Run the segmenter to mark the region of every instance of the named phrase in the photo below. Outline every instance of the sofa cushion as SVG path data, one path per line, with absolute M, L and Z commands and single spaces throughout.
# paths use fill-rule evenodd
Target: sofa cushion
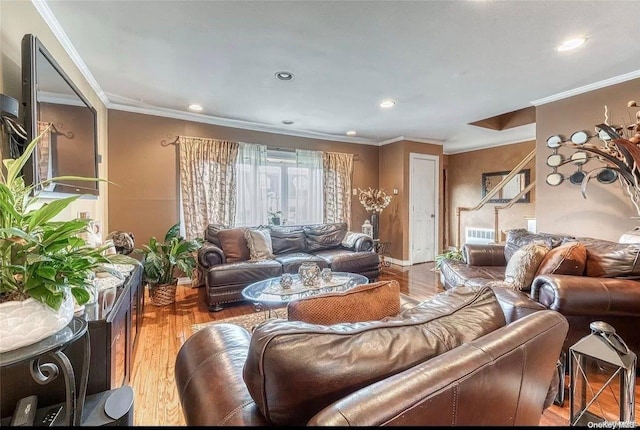
M 529 291 L 534 278 L 539 267 L 546 254 L 549 252 L 549 248 L 545 245 L 534 242 L 523 246 L 515 252 L 508 262 L 505 271 L 505 276 L 504 281 L 509 287 L 520 291 Z
M 340 323 L 371 321 L 379 320 L 386 317 L 397 315 L 400 311 L 400 290 L 399 283 L 395 280 L 360 285 L 347 291 L 323 294 L 319 296 L 295 300 L 289 303 L 287 307 L 289 321 L 302 321 L 307 323 L 328 325 Z
M 317 264 L 320 269 L 329 267 L 328 263 L 323 259 L 314 255 L 302 252 L 294 252 L 275 256 L 275 260 L 282 264 L 283 273 L 289 273 L 294 274 L 298 273 L 300 265 L 305 262 L 313 262 Z
M 271 237 L 273 253 L 277 255 L 281 254 L 301 252 L 305 251 L 305 236 L 303 228 L 300 226 L 270 226 Z
M 506 241 L 504 253 L 506 261 L 508 262 L 515 252 L 524 245 L 534 242 L 543 243 L 550 249 L 552 249 L 562 244 L 564 240 L 572 236 L 559 235 L 543 233 L 532 233 L 525 229 L 513 229 L 508 231 Z
M 453 288 L 464 285 L 480 286 L 485 282 L 497 280 L 504 280 L 505 266 L 471 266 L 462 261 L 445 259 L 440 266 L 440 273 L 446 288 Z M 470 283 L 471 279 L 475 282 Z
M 227 261 L 230 262 L 246 261 L 250 259 L 250 252 L 244 234 L 247 229 L 241 228 L 235 228 L 233 229 L 224 229 L 219 231 L 217 235 L 220 245 L 220 246 L 224 253 Z
M 439 294 L 395 316 L 376 321 L 327 325 L 319 325 L 281 319 L 268 320 L 255 327 L 243 371 L 243 378 L 250 394 L 263 415 L 274 425 L 304 425 L 319 411 L 347 394 L 402 371 L 458 346 L 476 339 L 505 325 L 504 315 L 492 290 L 460 287 Z
M 335 249 L 317 251 L 315 255 L 327 262 L 332 271 L 339 272 L 346 272 L 359 273 L 377 268 L 379 264 L 379 257 L 377 253 L 370 251 L 361 251 L 357 252 L 339 248 Z
M 567 242 L 551 250 L 546 254 L 537 271 L 536 276 L 547 274 L 557 274 L 582 276 L 585 270 L 587 255 L 586 247 L 582 244 L 578 242 Z
M 305 236 L 305 252 L 313 252 L 326 249 L 336 248 L 340 246 L 347 232 L 347 223 L 331 223 L 329 224 L 323 224 L 304 226 L 303 228 Z
M 206 229 L 204 234 L 205 240 L 214 244 L 219 247 L 221 247 L 220 240 L 219 242 L 218 233 L 222 230 L 229 228 L 225 226 L 220 224 L 209 224 Z
M 282 273 L 282 267 L 280 263 L 274 260 L 263 260 L 259 261 L 252 261 L 229 263 L 213 266 L 206 271 L 206 282 L 208 287 L 212 288 L 234 286 L 242 286 L 269 278 L 280 276 Z
M 246 229 L 244 234 L 250 253 L 250 259 L 253 261 L 257 261 L 269 259 L 273 259 L 274 255 L 272 249 L 270 233 L 269 229 Z
M 576 239 L 586 247 L 587 257 L 585 275 L 591 277 L 611 277 L 640 276 L 640 244 L 626 244 L 591 238 L 580 238 Z

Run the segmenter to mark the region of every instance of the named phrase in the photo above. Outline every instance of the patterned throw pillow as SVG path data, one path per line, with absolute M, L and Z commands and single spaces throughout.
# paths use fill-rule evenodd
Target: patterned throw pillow
M 529 291 L 534 278 L 541 263 L 545 256 L 550 251 L 547 245 L 534 242 L 525 245 L 518 249 L 509 260 L 505 269 L 505 284 L 509 287 L 521 291 Z
M 260 261 L 274 258 L 271 241 L 270 231 L 267 229 L 247 229 L 244 234 L 250 253 L 250 259 L 253 261 Z
M 314 324 L 329 325 L 340 323 L 349 323 L 379 320 L 388 316 L 397 315 L 400 311 L 400 290 L 399 283 L 395 280 L 390 280 L 361 285 L 348 291 L 324 294 L 320 296 L 301 299 L 290 302 L 287 307 L 289 321 L 301 321 Z

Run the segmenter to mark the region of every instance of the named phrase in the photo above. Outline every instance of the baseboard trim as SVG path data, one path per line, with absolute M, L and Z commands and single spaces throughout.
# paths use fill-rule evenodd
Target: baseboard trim
M 410 261 L 406 260 L 402 260 L 386 257 L 385 256 L 385 260 L 386 260 L 393 264 L 401 266 L 411 266 Z

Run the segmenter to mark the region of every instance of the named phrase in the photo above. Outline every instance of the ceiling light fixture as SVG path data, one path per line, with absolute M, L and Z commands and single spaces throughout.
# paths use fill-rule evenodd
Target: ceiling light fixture
M 290 125 L 294 123 L 293 121 L 289 120 L 283 120 L 282 123 L 286 125 Z
M 203 108 L 201 105 L 195 104 L 190 104 L 188 107 L 188 109 L 194 111 L 199 112 L 203 110 Z
M 388 108 L 393 107 L 396 103 L 395 101 L 391 100 L 386 100 L 380 103 L 380 107 L 384 108 Z
M 355 136 L 357 134 L 356 131 L 352 130 L 349 131 L 348 132 L 347 130 L 346 135 L 351 136 Z
M 293 79 L 294 77 L 293 73 L 285 71 L 282 71 L 275 73 L 275 77 L 280 80 L 285 81 L 289 81 Z
M 579 38 L 568 40 L 559 45 L 556 49 L 558 52 L 562 52 L 572 50 L 577 48 L 585 43 L 587 39 L 583 37 Z

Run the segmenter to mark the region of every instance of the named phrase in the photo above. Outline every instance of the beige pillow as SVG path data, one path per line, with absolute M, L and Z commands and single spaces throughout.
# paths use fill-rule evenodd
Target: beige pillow
M 534 278 L 541 263 L 544 258 L 549 251 L 549 246 L 533 242 L 523 246 L 516 251 L 509 260 L 505 269 L 505 282 L 508 287 L 521 291 L 529 291 Z
M 274 258 L 272 247 L 270 232 L 266 229 L 247 229 L 244 234 L 250 253 L 250 259 L 253 261 L 259 261 Z
M 390 280 L 361 285 L 344 292 L 328 293 L 320 296 L 301 299 L 290 302 L 287 307 L 289 321 L 303 321 L 308 323 L 326 325 L 379 320 L 388 316 L 397 315 L 400 311 L 400 290 L 399 283 L 395 280 Z

